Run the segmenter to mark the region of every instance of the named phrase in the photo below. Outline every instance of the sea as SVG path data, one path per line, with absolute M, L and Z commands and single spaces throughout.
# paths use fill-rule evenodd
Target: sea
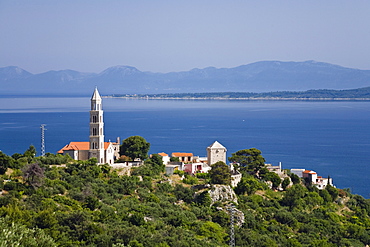
M 216 140 L 226 147 L 228 156 L 241 149 L 258 148 L 268 164 L 277 165 L 281 162 L 283 169 L 302 168 L 315 171 L 320 176 L 333 178 L 334 185 L 339 188 L 348 188 L 355 194 L 370 198 L 369 174 L 370 170 L 370 102 L 358 101 L 254 101 L 228 100 L 155 100 L 112 98 L 103 98 L 105 133 L 105 141 L 116 141 L 117 136 L 123 139 L 135 135 L 143 136 L 151 145 L 150 153 L 164 152 L 170 154 L 174 152 L 188 152 L 201 157 L 206 156 L 206 148 Z M 6 154 L 23 153 L 30 145 L 34 145 L 40 156 L 41 144 L 41 124 L 45 124 L 45 144 L 46 152 L 55 153 L 70 141 L 89 141 L 89 117 L 90 97 L 60 98 L 30 97 L 0 97 L 0 150 Z

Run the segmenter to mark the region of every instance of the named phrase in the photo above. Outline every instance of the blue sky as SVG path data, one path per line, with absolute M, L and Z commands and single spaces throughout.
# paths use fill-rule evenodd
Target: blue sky
M 212 66 L 219 68 L 228 68 L 264 60 L 297 61 L 314 60 L 359 69 L 370 69 L 370 1 L 312 0 L 308 1 L 268 0 L 249 1 L 229 0 L 146 1 L 142 0 L 131 1 L 127 0 L 62 0 L 0 0 L 0 67 L 15 65 L 34 73 L 38 73 L 53 70 L 71 69 L 86 72 L 99 72 L 111 66 L 120 65 L 131 65 L 143 71 L 162 72 L 181 71 Z

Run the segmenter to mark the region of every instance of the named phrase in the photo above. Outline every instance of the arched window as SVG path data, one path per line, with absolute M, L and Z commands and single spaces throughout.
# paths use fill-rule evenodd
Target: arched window
M 96 128 L 93 128 L 93 136 L 96 136 L 97 135 L 97 131 Z
M 103 131 L 101 127 L 100 129 L 100 135 L 104 134 L 103 133 Z

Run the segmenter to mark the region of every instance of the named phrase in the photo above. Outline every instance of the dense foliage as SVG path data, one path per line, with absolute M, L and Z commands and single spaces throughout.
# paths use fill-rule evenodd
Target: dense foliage
M 231 172 L 229 168 L 224 162 L 220 161 L 219 161 L 214 164 L 211 165 L 211 169 L 212 168 L 209 172 L 210 180 L 211 178 L 211 183 L 216 184 L 223 184 L 230 185 L 231 183 Z
M 261 151 L 255 148 L 249 148 L 251 149 L 247 149 L 236 151 L 238 152 L 233 153 L 231 157 L 229 157 L 229 161 L 235 163 L 235 167 L 238 164 L 239 167 L 242 172 L 248 173 L 252 175 L 258 176 L 261 169 L 264 168 L 265 164 L 265 160 L 261 154 Z
M 221 201 L 211 205 L 210 195 L 206 192 L 211 188 L 200 184 L 207 182 L 208 178 L 197 177 L 194 187 L 184 183 L 177 174 L 169 177 L 163 174 L 163 165 L 156 156 L 145 162 L 144 166 L 133 171 L 131 176 L 121 175 L 121 169 L 113 170 L 109 165 L 96 165 L 96 159 L 76 162 L 64 156 L 49 154 L 44 157 L 35 157 L 33 152 L 8 156 L 0 152 L 0 164 L 4 171 L 0 178 L 0 188 L 3 192 L 0 196 L 0 246 L 73 246 L 228 246 L 229 238 L 230 215 Z M 235 190 L 238 196 L 237 209 L 244 213 L 246 223 L 235 227 L 236 246 L 364 246 L 370 243 L 370 200 L 333 187 L 321 191 L 311 186 L 303 186 L 300 182 L 286 187 L 286 191 L 277 191 L 270 189 L 264 181 L 253 175 L 245 175 Z M 62 162 L 67 165 L 53 165 Z
M 143 137 L 139 136 L 131 136 L 122 141 L 122 143 L 120 147 L 120 155 L 123 155 L 129 157 L 132 161 L 138 158 L 142 160 L 145 160 L 148 156 L 148 152 L 150 148 L 150 143 L 147 142 Z

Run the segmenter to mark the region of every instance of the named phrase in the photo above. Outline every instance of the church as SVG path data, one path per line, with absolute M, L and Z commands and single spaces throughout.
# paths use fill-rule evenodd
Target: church
M 104 142 L 104 126 L 102 104 L 102 99 L 96 87 L 91 98 L 90 122 L 89 127 L 90 131 L 89 140 L 88 142 L 71 142 L 58 151 L 59 154 L 70 155 L 73 159 L 78 160 L 87 160 L 91 158 L 96 158 L 99 164 L 113 164 L 115 159 L 119 157 L 119 151 L 120 141 L 118 137 L 116 142 Z

